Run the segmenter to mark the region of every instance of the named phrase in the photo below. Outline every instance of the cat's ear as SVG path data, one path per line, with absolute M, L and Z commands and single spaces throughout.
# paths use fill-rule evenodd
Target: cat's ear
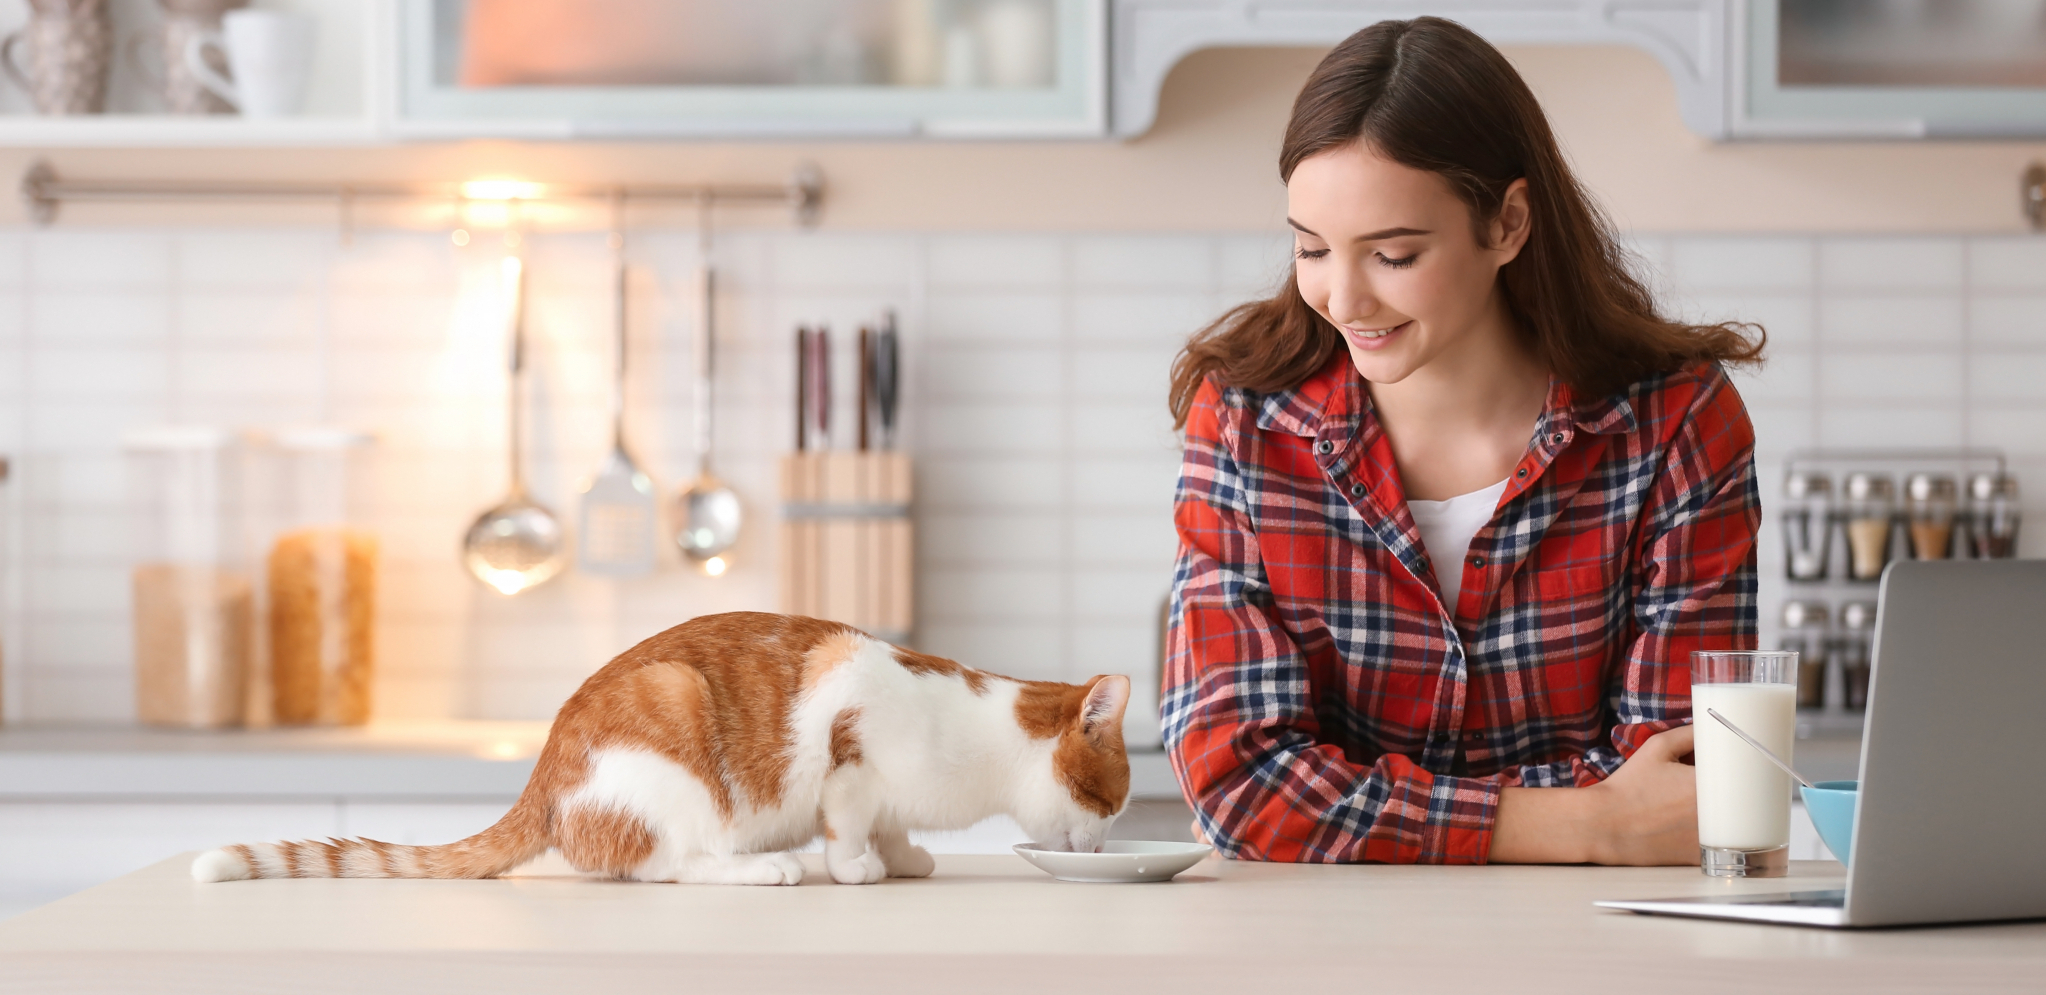
M 1120 730 L 1131 689 L 1129 678 L 1119 675 L 1096 677 L 1081 711 L 1082 731 L 1091 735 L 1110 729 Z

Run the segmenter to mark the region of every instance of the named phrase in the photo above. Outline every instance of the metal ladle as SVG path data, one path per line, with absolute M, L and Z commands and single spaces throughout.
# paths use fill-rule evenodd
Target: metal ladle
M 558 518 L 547 508 L 533 500 L 526 489 L 521 451 L 523 405 L 521 388 L 525 347 L 526 278 L 522 260 L 514 254 L 503 261 L 503 273 L 511 295 L 511 352 L 509 412 L 511 490 L 502 502 L 481 514 L 467 530 L 463 550 L 463 563 L 479 580 L 503 594 L 514 595 L 552 579 L 566 563 L 564 532 Z
M 715 328 L 715 277 L 711 257 L 711 199 L 707 194 L 699 198 L 700 304 L 699 336 L 700 346 L 695 402 L 697 476 L 678 496 L 676 543 L 684 554 L 696 561 L 712 576 L 722 575 L 728 564 L 722 555 L 738 541 L 742 518 L 739 496 L 715 476 L 710 465 L 713 443 Z

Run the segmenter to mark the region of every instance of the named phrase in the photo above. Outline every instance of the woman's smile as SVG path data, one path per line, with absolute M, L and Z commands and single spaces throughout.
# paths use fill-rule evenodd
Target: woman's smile
M 1414 324 L 1410 319 L 1395 326 L 1376 328 L 1363 328 L 1352 326 L 1342 326 L 1346 336 L 1355 347 L 1366 350 L 1375 350 L 1388 347 L 1396 335 L 1407 330 Z

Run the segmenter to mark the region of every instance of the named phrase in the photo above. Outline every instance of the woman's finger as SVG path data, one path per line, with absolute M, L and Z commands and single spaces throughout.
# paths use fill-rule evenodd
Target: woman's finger
M 1687 724 L 1669 729 L 1651 736 L 1643 745 L 1637 755 L 1652 752 L 1657 759 L 1673 761 L 1685 755 L 1693 752 L 1695 731 L 1694 726 Z

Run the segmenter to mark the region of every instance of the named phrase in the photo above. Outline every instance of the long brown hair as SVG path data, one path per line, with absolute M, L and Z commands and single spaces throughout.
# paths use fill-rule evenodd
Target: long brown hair
M 1692 325 L 1659 315 L 1651 293 L 1633 273 L 1608 221 L 1571 174 L 1537 100 L 1505 58 L 1477 35 L 1455 22 L 1429 16 L 1373 24 L 1340 43 L 1314 70 L 1293 105 L 1279 160 L 1281 181 L 1312 155 L 1362 140 L 1391 162 L 1440 174 L 1469 208 L 1475 233 L 1482 244 L 1512 182 L 1527 179 L 1531 233 L 1521 252 L 1498 274 L 1504 298 L 1517 327 L 1549 370 L 1584 396 L 1604 396 L 1646 378 L 1701 361 L 1758 362 L 1767 336 L 1757 326 L 1735 323 Z M 1291 271 L 1275 297 L 1238 306 L 1193 336 L 1172 364 L 1170 403 L 1177 424 L 1183 424 L 1205 379 L 1262 393 L 1295 387 L 1319 370 L 1342 346 L 1341 334 L 1303 300 Z

